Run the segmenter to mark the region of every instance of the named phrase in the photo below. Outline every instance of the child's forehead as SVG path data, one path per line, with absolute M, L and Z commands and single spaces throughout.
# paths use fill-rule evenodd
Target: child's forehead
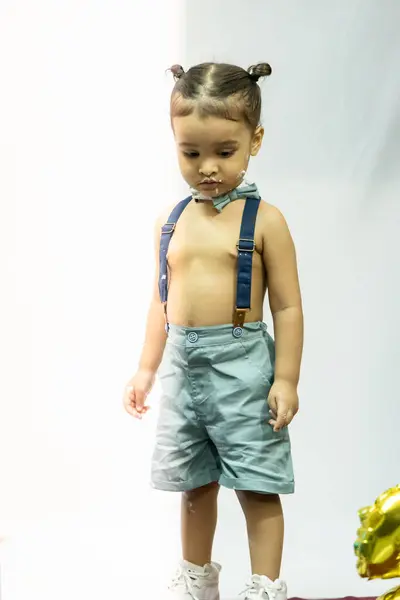
M 195 114 L 184 116 L 178 116 L 173 118 L 173 123 L 175 138 L 178 143 L 216 144 L 228 141 L 240 141 L 248 132 L 246 125 L 243 121 L 236 121 L 221 117 L 216 117 L 212 116 L 206 117 L 200 117 Z

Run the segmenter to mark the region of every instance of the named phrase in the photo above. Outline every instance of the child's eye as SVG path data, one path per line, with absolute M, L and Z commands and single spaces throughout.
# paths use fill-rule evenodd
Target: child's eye
M 197 158 L 199 155 L 199 153 L 194 151 L 190 152 L 184 152 L 184 155 L 189 158 Z
M 231 150 L 220 151 L 220 156 L 223 158 L 227 158 L 231 157 L 234 153 L 234 152 L 235 151 Z

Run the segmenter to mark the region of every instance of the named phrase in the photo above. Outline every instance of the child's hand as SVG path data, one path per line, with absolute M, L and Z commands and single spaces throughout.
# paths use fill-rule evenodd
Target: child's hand
M 279 431 L 284 427 L 289 425 L 298 411 L 299 403 L 296 386 L 288 381 L 280 380 L 275 380 L 270 392 L 268 399 L 268 404 L 270 408 L 271 419 L 269 423 L 273 428 L 275 432 Z
M 150 407 L 145 405 L 146 399 L 152 388 L 155 380 L 155 373 L 151 371 L 139 370 L 133 378 L 128 383 L 125 389 L 123 400 L 124 406 L 127 412 L 136 418 L 141 419 L 146 414 Z

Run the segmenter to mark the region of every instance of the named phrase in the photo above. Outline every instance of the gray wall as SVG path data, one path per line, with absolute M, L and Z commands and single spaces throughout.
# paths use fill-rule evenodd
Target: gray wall
M 397 372 L 400 366 L 399 336 L 400 176 L 400 39 L 400 4 L 396 1 L 274 1 L 205 0 L 186 2 L 186 45 L 183 66 L 210 60 L 238 63 L 246 68 L 255 62 L 270 61 L 274 74 L 262 84 L 264 97 L 263 121 L 266 129 L 264 148 L 249 170 L 258 183 L 265 199 L 281 208 L 296 240 L 305 311 L 306 333 L 303 373 L 300 388 L 301 410 L 292 428 L 294 459 L 297 472 L 297 495 L 285 501 L 287 528 L 283 575 L 287 578 L 291 594 L 320 597 L 348 594 L 372 595 L 390 587 L 390 583 L 367 583 L 358 579 L 352 547 L 358 525 L 357 510 L 399 480 L 400 434 Z M 248 567 L 242 516 L 231 493 L 222 494 L 221 517 L 215 556 L 225 564 L 228 598 L 239 589 Z

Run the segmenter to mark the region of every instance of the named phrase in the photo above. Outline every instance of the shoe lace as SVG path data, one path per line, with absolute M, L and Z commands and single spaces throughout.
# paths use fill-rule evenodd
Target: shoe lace
M 276 600 L 278 593 L 283 591 L 283 587 L 281 582 L 277 581 L 269 584 L 257 584 L 253 582 L 249 582 L 246 587 L 240 595 L 246 595 L 252 594 L 251 598 L 258 598 L 261 600 L 263 599 L 263 595 L 265 592 L 270 600 Z
M 189 594 L 195 600 L 199 600 L 195 593 L 193 584 L 201 578 L 205 578 L 209 575 L 206 574 L 204 575 L 200 573 L 189 572 L 181 567 L 179 567 L 178 571 L 173 579 L 169 588 L 172 592 L 176 588 L 184 586 L 184 591 Z

